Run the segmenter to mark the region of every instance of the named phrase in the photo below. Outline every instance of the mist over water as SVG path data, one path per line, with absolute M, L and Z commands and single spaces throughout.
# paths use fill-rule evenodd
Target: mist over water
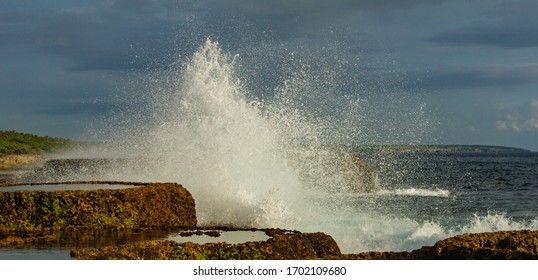
M 536 220 L 530 222 L 515 222 L 503 214 L 494 213 L 476 217 L 457 225 L 447 225 L 427 217 L 419 218 L 389 209 L 390 199 L 403 196 L 448 198 L 452 192 L 442 188 L 427 190 L 416 187 L 388 189 L 376 179 L 373 183 L 356 179 L 365 175 L 352 159 L 356 157 L 348 147 L 359 144 L 371 144 L 377 132 L 372 130 L 372 118 L 382 113 L 368 115 L 364 99 L 326 91 L 332 86 L 337 90 L 339 81 L 336 74 L 327 69 L 321 75 L 306 65 L 288 74 L 270 97 L 256 99 L 237 72 L 239 57 L 231 55 L 222 50 L 217 43 L 208 39 L 187 61 L 179 61 L 155 78 L 150 76 L 145 83 L 145 95 L 137 104 L 143 103 L 145 108 L 135 108 L 126 116 L 132 119 L 117 126 L 116 132 L 124 138 L 119 148 L 107 150 L 108 155 L 133 158 L 129 168 L 103 171 L 98 179 L 136 181 L 170 181 L 182 183 L 195 196 L 199 225 L 231 225 L 239 227 L 284 228 L 312 232 L 323 231 L 334 237 L 343 252 L 358 252 L 372 250 L 411 250 L 457 233 L 538 227 Z M 417 123 L 413 127 L 420 130 L 427 129 L 428 121 L 419 107 L 413 113 L 401 116 Z M 404 129 L 393 122 L 394 139 Z M 386 110 L 396 105 L 387 103 Z
M 246 90 L 235 71 L 235 58 L 219 49 L 218 43 L 208 40 L 178 71 L 172 71 L 167 78 L 179 80 L 171 95 L 154 96 L 156 112 L 153 121 L 155 127 L 150 127 L 143 137 L 134 141 L 143 152 L 143 158 L 148 160 L 151 172 L 149 180 L 182 182 L 193 194 L 197 202 L 199 220 L 202 225 L 221 224 L 249 227 L 274 227 L 299 228 L 303 224 L 311 223 L 311 216 L 324 209 L 318 197 L 352 188 L 336 170 L 344 165 L 345 154 L 324 142 L 331 120 L 318 116 L 313 120 L 295 103 L 302 102 L 298 93 L 308 85 L 308 80 L 300 73 L 284 82 L 270 102 L 266 103 L 258 100 L 248 100 Z

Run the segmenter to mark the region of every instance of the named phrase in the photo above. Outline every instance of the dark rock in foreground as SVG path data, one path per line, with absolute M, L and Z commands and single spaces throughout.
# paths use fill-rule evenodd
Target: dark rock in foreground
M 538 231 L 523 230 L 521 231 L 507 231 L 466 234 L 461 235 L 439 241 L 434 246 L 425 246 L 420 249 L 409 252 L 368 252 L 357 254 L 350 254 L 342 255 L 340 259 L 355 259 L 359 260 L 369 259 L 374 260 L 391 259 L 410 260 L 408 259 L 431 260 L 486 260 L 499 259 L 503 260 L 518 259 L 538 259 Z
M 171 183 L 146 183 L 102 182 L 70 182 L 66 184 L 103 184 L 105 189 L 101 190 L 45 191 L 30 191 L 0 192 L 0 228 L 3 232 L 27 230 L 58 229 L 66 227 L 107 227 L 124 228 L 157 227 L 195 227 L 197 223 L 194 200 L 190 193 L 179 184 Z M 106 184 L 121 184 L 138 186 L 132 188 L 116 190 L 106 190 Z
M 172 260 L 253 260 L 257 259 L 286 260 L 317 259 L 323 258 L 336 257 L 340 255 L 340 251 L 335 241 L 329 236 L 323 233 L 304 233 L 276 229 L 264 231 L 271 237 L 266 241 L 247 242 L 240 244 L 229 244 L 224 242 L 200 244 L 188 242 L 180 243 L 173 241 L 149 241 L 131 245 L 102 247 L 97 249 L 83 249 L 71 251 L 72 257 L 85 260 L 98 259 L 121 259 Z

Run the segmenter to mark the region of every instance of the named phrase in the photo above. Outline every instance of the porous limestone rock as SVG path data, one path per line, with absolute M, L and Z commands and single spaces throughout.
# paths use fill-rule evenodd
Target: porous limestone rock
M 145 227 L 195 227 L 197 223 L 194 199 L 190 193 L 180 185 L 175 183 L 137 183 L 115 182 L 68 182 L 63 184 L 102 184 L 104 189 L 96 190 L 42 191 L 28 191 L 0 192 L 0 230 L 4 231 L 36 230 L 77 226 L 82 227 L 124 227 L 128 228 Z M 106 189 L 106 184 L 117 184 L 134 185 L 135 187 L 123 189 Z

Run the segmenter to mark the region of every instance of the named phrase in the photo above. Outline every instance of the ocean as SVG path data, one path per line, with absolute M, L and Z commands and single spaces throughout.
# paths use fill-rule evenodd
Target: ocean
M 385 182 L 393 189 L 408 190 L 399 194 L 439 198 L 416 203 L 418 209 L 413 209 L 416 217 L 427 215 L 432 218 L 441 221 L 445 220 L 447 225 L 460 223 L 475 215 L 485 215 L 495 213 L 504 213 L 515 221 L 524 221 L 538 216 L 538 153 L 466 153 L 420 154 L 402 154 L 393 156 L 397 167 L 383 174 Z
M 367 159 L 378 170 L 384 189 L 374 193 L 351 196 L 341 200 L 342 207 L 352 207 L 356 215 L 368 218 L 350 218 L 348 222 L 364 224 L 355 224 L 357 236 L 362 236 L 363 241 L 355 240 L 360 247 L 359 251 L 380 250 L 387 251 L 395 251 L 410 250 L 434 244 L 437 240 L 464 233 L 522 229 L 538 229 L 538 153 L 424 153 L 416 152 L 410 153 L 390 152 L 388 153 L 362 153 L 357 156 Z M 352 240 L 343 238 L 351 243 L 346 251 L 357 251 Z

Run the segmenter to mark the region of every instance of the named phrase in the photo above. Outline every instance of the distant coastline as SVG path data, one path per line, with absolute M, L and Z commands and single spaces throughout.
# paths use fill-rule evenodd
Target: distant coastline
M 45 136 L 41 136 L 13 131 L 8 131 L 0 130 L 0 169 L 8 169 L 15 168 L 38 161 L 43 155 L 68 149 L 78 145 L 89 144 L 84 142 Z M 480 153 L 501 154 L 532 154 L 536 153 L 526 149 L 511 147 L 488 145 L 401 145 L 361 145 L 344 147 L 345 150 L 361 153 L 362 152 L 389 153 L 426 153 L 439 154 L 446 153 L 475 154 Z M 333 148 L 340 150 L 343 146 L 334 146 Z
M 526 149 L 511 147 L 486 145 L 370 145 L 366 146 L 358 146 L 351 148 L 356 151 L 367 151 L 405 153 L 490 153 L 502 154 L 533 153 L 532 151 Z

